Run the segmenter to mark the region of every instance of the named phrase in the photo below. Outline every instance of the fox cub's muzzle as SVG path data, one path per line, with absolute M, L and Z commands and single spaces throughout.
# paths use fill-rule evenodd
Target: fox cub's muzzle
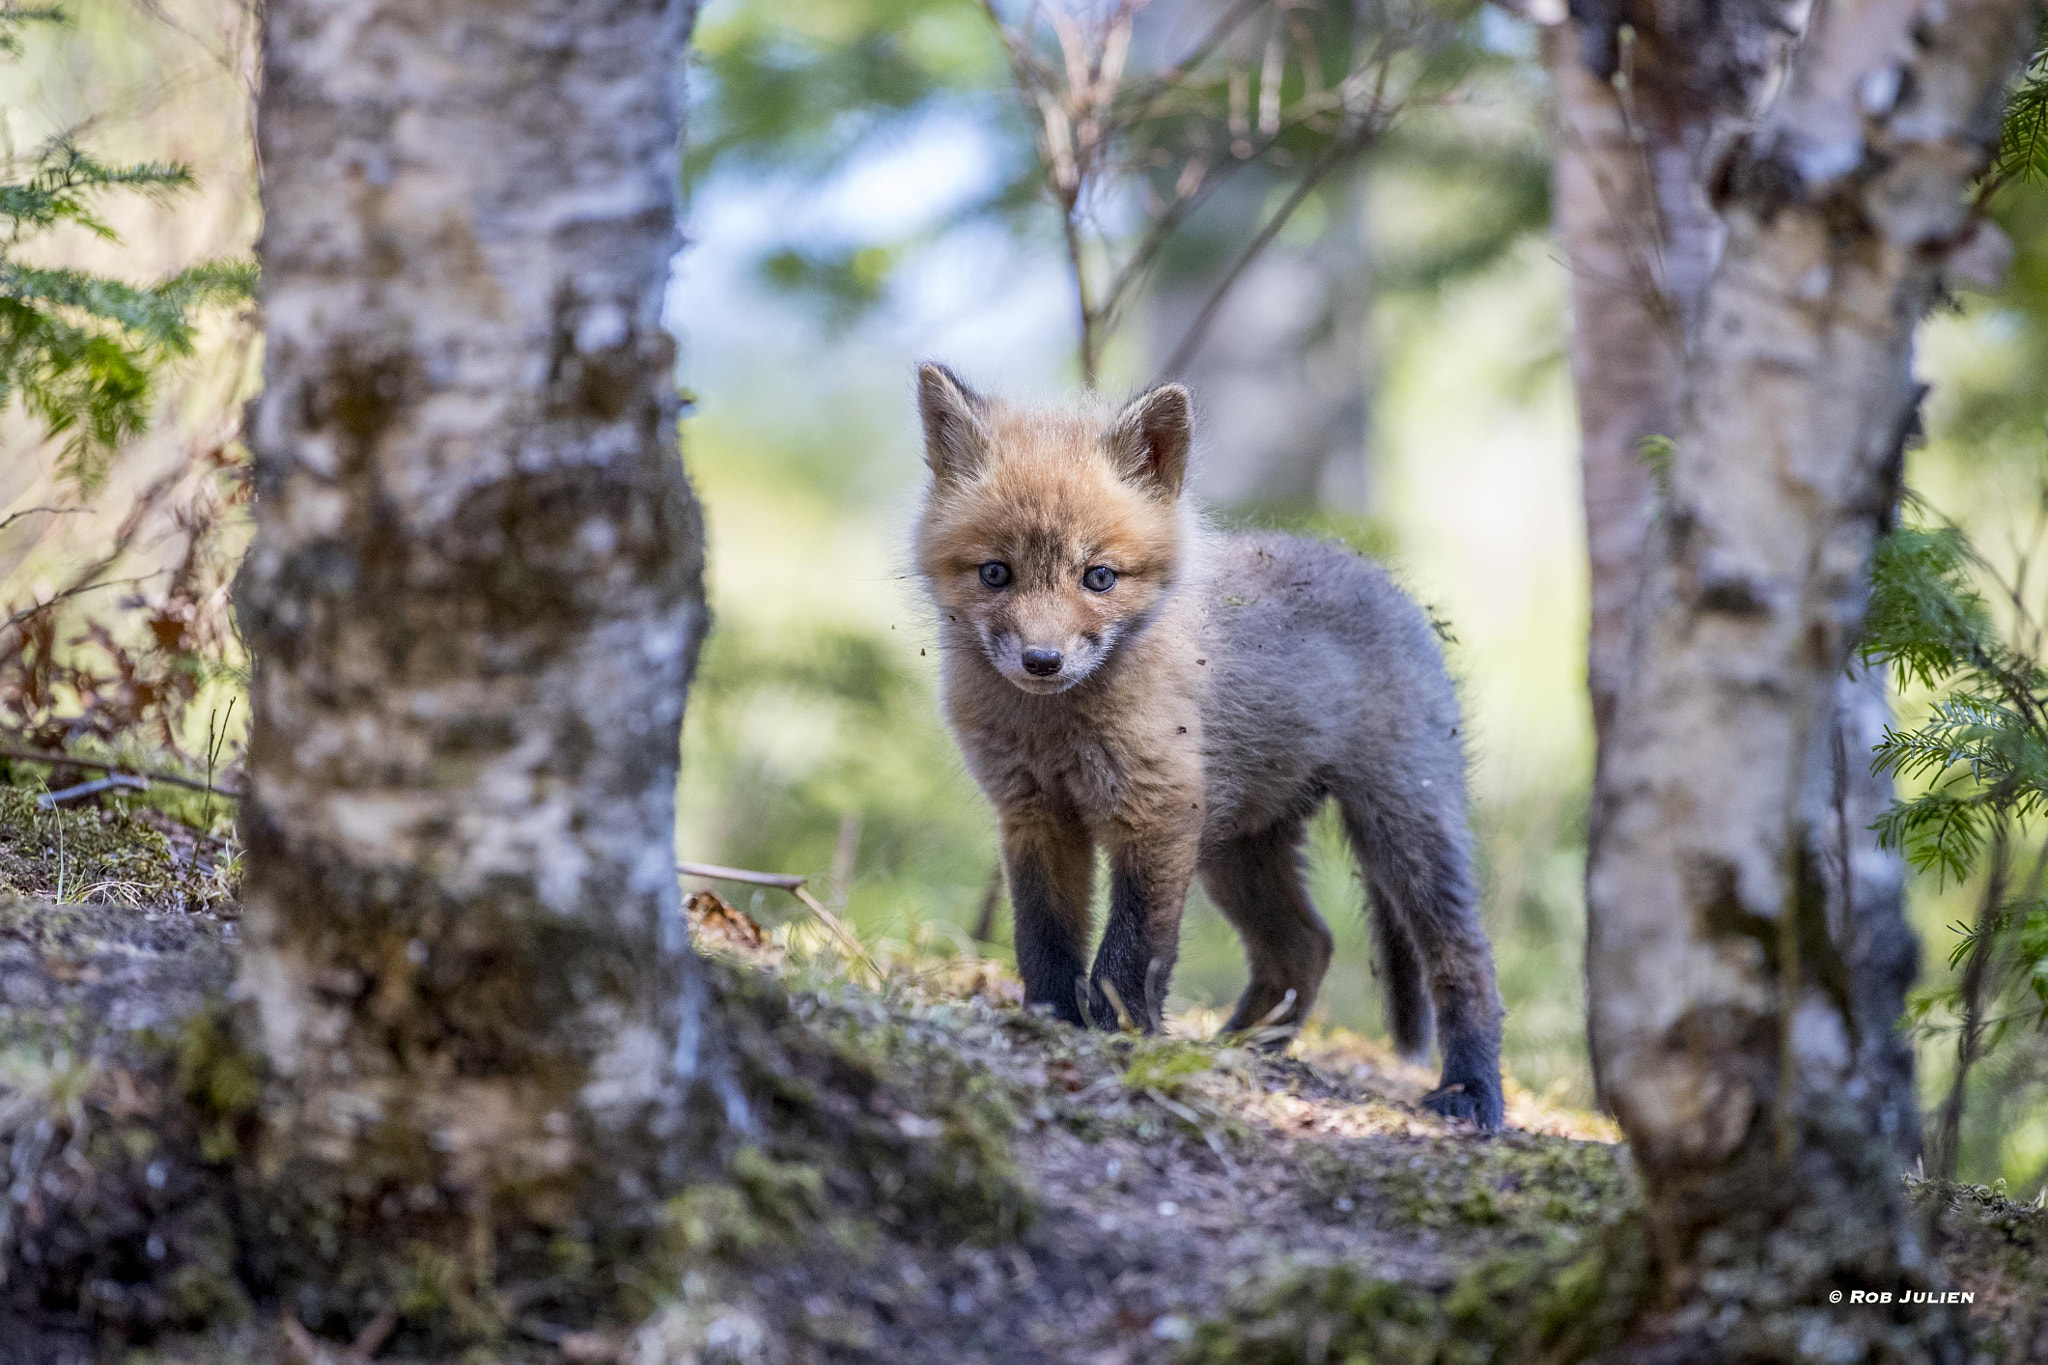
M 1064 691 L 1086 680 L 1104 661 L 1116 634 L 1112 624 L 1064 619 L 1042 609 L 1043 603 L 1029 603 L 1024 610 L 999 610 L 989 619 L 977 623 L 984 655 L 1006 681 L 1028 694 L 1047 695 Z

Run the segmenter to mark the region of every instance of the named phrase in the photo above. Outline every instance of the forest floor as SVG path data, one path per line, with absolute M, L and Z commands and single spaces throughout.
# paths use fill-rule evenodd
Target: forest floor
M 1605 1118 L 1547 1104 L 1509 1081 L 1508 1131 L 1489 1138 L 1419 1108 L 1435 1077 L 1358 1034 L 1314 1028 L 1283 1054 L 1213 1040 L 1214 1017 L 1180 1017 L 1162 1037 L 1079 1032 L 1021 1008 L 1016 982 L 999 963 L 973 956 L 850 951 L 808 922 L 767 932 L 713 896 L 693 896 L 695 936 L 728 982 L 769 983 L 791 1023 L 873 1077 L 862 1119 L 934 1154 L 925 1192 L 876 1197 L 876 1172 L 836 1169 L 834 1153 L 797 1145 L 740 1153 L 731 1179 L 687 1192 L 674 1203 L 683 1274 L 646 1290 L 654 1311 L 634 1327 L 570 1329 L 505 1313 L 501 1335 L 463 1360 L 673 1362 L 691 1361 L 1064 1362 L 1473 1362 L 1579 1358 L 1597 1345 L 1605 1317 L 1632 1308 L 1628 1247 L 1638 1228 L 1627 1154 Z M 0 1152 L 20 1167 L 34 1096 L 63 1090 L 74 1112 L 120 1078 L 70 1072 L 57 1087 L 48 1023 L 82 1008 L 129 1030 L 157 1027 L 225 979 L 237 940 L 232 848 L 149 811 L 38 811 L 22 789 L 0 786 Z M 2048 1213 L 1970 1187 L 1908 1182 L 1992 1352 L 2009 1361 L 2048 1359 Z M 0 1342 L 0 1362 L 69 1365 L 72 1360 L 297 1361 L 318 1365 L 419 1360 L 403 1321 L 351 1343 L 318 1341 L 296 1322 L 260 1307 L 238 1325 L 197 1335 L 89 1346 L 86 1332 Z M 36 1217 L 36 1191 L 19 1178 L 0 1198 L 0 1254 L 12 1224 Z M 142 980 L 171 983 L 160 998 L 124 998 Z M 1835 1314 L 1869 1310 L 1814 1304 L 1816 1326 Z

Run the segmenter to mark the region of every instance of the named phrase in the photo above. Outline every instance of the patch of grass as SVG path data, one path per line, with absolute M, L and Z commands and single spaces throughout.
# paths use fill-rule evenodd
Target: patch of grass
M 1155 1091 L 1177 1098 L 1188 1089 L 1190 1080 L 1210 1073 L 1216 1062 L 1215 1049 L 1187 1040 L 1164 1037 L 1143 1039 L 1132 1046 L 1123 1074 L 1124 1085 L 1134 1091 Z
M 45 811 L 37 806 L 38 788 L 0 784 L 0 892 L 69 903 L 82 902 L 167 909 L 214 910 L 232 900 L 238 868 L 235 857 L 197 858 L 188 847 L 180 857 L 165 834 L 147 822 L 141 807 L 118 795 L 103 805 L 64 806 Z M 190 842 L 195 848 L 202 838 L 195 834 Z

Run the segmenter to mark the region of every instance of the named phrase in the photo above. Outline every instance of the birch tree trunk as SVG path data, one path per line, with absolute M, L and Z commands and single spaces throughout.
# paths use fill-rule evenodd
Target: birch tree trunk
M 1720 222 L 1706 198 L 1705 179 L 1712 155 L 1725 141 L 1727 124 L 1749 106 L 1760 72 L 1737 68 L 1720 88 L 1697 90 L 1688 79 L 1688 33 L 1664 37 L 1651 14 L 1630 14 L 1630 42 L 1617 37 L 1623 17 L 1618 11 L 1556 25 L 1544 35 L 1557 104 L 1558 138 L 1553 164 L 1554 231 L 1569 268 L 1573 325 L 1570 354 L 1582 433 L 1582 478 L 1591 574 L 1588 676 L 1597 737 L 1605 739 L 1628 666 L 1628 609 L 1638 583 L 1655 488 L 1639 452 L 1644 438 L 1674 433 L 1688 345 L 1721 244 Z M 1715 16 L 1732 27 L 1748 20 L 1747 12 L 1730 8 Z
M 1599 753 L 1604 755 L 1622 687 L 1631 669 L 1631 610 L 1639 587 L 1657 490 L 1641 449 L 1647 437 L 1670 437 L 1679 427 L 1688 357 L 1698 344 L 1706 292 L 1726 237 L 1707 184 L 1731 143 L 1782 80 L 1794 25 L 1776 4 L 1681 10 L 1581 3 L 1581 16 L 1548 31 L 1546 49 L 1558 106 L 1559 143 L 1554 164 L 1554 227 L 1571 272 L 1573 373 L 1582 427 L 1582 476 L 1591 574 L 1588 676 Z M 1904 919 L 1904 865 L 1896 853 L 1881 848 L 1870 826 L 1894 796 L 1892 781 L 1867 760 L 1890 715 L 1884 677 L 1853 665 L 1841 683 L 1822 786 L 1809 793 L 1811 855 L 1826 867 L 1827 920 L 1855 977 L 1868 1042 L 1867 1099 L 1902 1163 L 1911 1165 L 1920 1144 L 1911 1050 L 1895 1026 L 1917 969 L 1917 943 Z
M 1847 0 L 1818 9 L 1781 94 L 1723 162 L 1713 185 L 1727 236 L 1688 359 L 1669 488 L 1648 540 L 1631 669 L 1620 689 L 1596 792 L 1589 877 L 1591 1034 L 1603 1085 L 1647 1180 L 1652 1239 L 1667 1290 L 1661 1359 L 1961 1359 L 1964 1328 L 1947 1310 L 1917 1306 L 1854 1315 L 1825 1307 L 1833 1288 L 1910 1289 L 1933 1274 L 1901 1195 L 1871 1073 L 1894 1042 L 1869 975 L 1897 949 L 1868 941 L 1862 908 L 1831 896 L 1825 825 L 1861 819 L 1835 777 L 1860 737 L 1835 735 L 1846 661 L 1861 625 L 1871 547 L 1896 495 L 1899 450 L 1919 399 L 1910 364 L 1913 327 L 1934 297 L 1943 263 L 1971 234 L 1966 191 L 1987 160 L 2005 81 L 2025 50 L 2035 10 L 2026 0 Z
M 711 1023 L 679 910 L 672 850 L 679 725 L 704 614 L 699 520 L 676 453 L 672 344 L 659 322 L 676 229 L 677 87 L 692 6 L 687 0 L 270 0 L 260 113 L 267 386 L 253 416 L 258 528 L 236 595 L 255 654 L 243 990 L 277 1083 L 265 1118 L 274 1183 L 306 1212 L 273 1251 L 308 1325 L 360 1319 L 392 1300 L 373 1257 L 394 1211 L 479 1303 L 506 1268 L 545 1266 L 569 1239 L 606 1263 L 646 1239 L 663 1193 L 727 1111 L 705 1100 Z

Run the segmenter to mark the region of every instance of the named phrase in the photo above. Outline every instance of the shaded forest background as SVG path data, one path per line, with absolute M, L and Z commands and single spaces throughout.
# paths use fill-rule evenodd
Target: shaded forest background
M 904 535 L 921 470 L 909 394 L 912 361 L 936 355 L 983 385 L 1028 396 L 1076 381 L 1071 283 L 998 38 L 979 6 L 953 0 L 714 0 L 699 21 L 688 180 L 693 247 L 679 260 L 686 459 L 710 518 L 712 633 L 686 727 L 680 851 L 686 858 L 808 874 L 862 934 L 941 956 L 1006 950 L 1006 915 L 979 944 L 994 862 L 991 824 L 932 705 L 933 633 L 905 571 Z M 1561 1102 L 1589 1103 L 1580 966 L 1585 809 L 1592 749 L 1584 692 L 1585 565 L 1565 342 L 1564 273 L 1548 240 L 1546 84 L 1528 27 L 1476 8 L 1459 16 L 1465 71 L 1453 97 L 1414 111 L 1359 163 L 1303 205 L 1224 311 L 1211 357 L 1227 376 L 1233 345 L 1301 358 L 1357 434 L 1308 479 L 1274 477 L 1255 438 L 1299 416 L 1196 373 L 1213 433 L 1200 479 L 1225 516 L 1308 529 L 1384 557 L 1446 624 L 1469 712 L 1487 922 L 1498 946 L 1510 1072 Z M 152 428 L 85 481 L 18 411 L 8 412 L 0 490 L 0 524 L 0 614 L 102 581 L 42 620 L 43 641 L 0 644 L 0 728 L 138 755 L 173 742 L 197 772 L 212 752 L 232 780 L 240 657 L 225 593 L 245 533 L 236 425 L 258 370 L 254 321 L 230 308 L 208 316 L 195 351 L 166 375 Z M 63 29 L 31 32 L 0 72 L 7 149 L 18 157 L 65 131 L 109 159 L 184 162 L 197 188 L 106 203 L 118 243 L 62 227 L 25 250 L 137 280 L 248 252 L 258 225 L 249 137 L 254 17 L 233 0 L 80 0 Z M 1922 330 L 1927 436 L 1906 476 L 1928 513 L 1955 519 L 1995 569 L 2024 586 L 2048 509 L 2048 189 L 2014 183 L 1995 202 L 2016 262 L 1996 293 L 1960 295 Z M 2018 1018 L 1970 1083 L 1959 1173 L 2030 1198 L 2048 1182 L 2048 1044 Z M 1952 1075 L 1955 1019 L 1939 999 L 1977 887 L 1924 872 L 1910 902 L 1924 945 L 1921 1084 L 1932 1105 Z M 1314 884 L 1341 942 L 1322 1008 L 1332 1022 L 1378 1031 L 1354 877 L 1327 827 L 1314 841 Z M 1151 317 L 1166 320 L 1282 187 L 1253 181 L 1212 208 L 1162 262 Z M 1180 1009 L 1226 1005 L 1243 978 L 1235 937 L 1197 898 L 1176 983 Z M 1141 316 L 1103 353 L 1103 388 L 1115 392 L 1148 380 L 1173 340 Z M 73 711 L 84 679 L 95 725 L 58 736 L 37 730 L 57 710 Z M 35 691 L 35 648 L 71 670 L 63 700 Z M 763 892 L 751 912 L 801 934 L 796 906 Z M 1902 716 L 1925 710 L 1924 692 L 1906 688 Z

